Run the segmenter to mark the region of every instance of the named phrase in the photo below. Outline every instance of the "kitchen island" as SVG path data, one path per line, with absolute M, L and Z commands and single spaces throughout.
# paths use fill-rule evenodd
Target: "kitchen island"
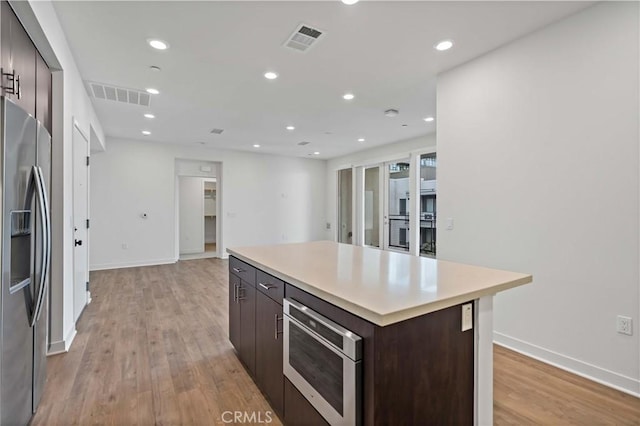
M 492 424 L 492 298 L 495 293 L 531 282 L 530 275 L 492 269 L 325 241 L 307 243 L 235 248 L 230 249 L 229 336 L 246 368 L 286 424 L 331 423 L 354 424 Z M 331 330 L 343 330 L 341 335 L 360 339 L 361 357 L 355 360 L 357 392 L 353 392 L 346 373 L 339 367 L 345 383 L 323 383 L 322 377 L 331 375 L 333 370 L 319 362 L 319 350 L 311 350 L 303 364 L 312 366 L 316 370 L 303 372 L 316 387 L 310 395 L 307 383 L 298 384 L 292 375 L 283 376 L 283 368 L 291 372 L 290 346 L 289 323 L 318 336 L 310 327 L 325 319 Z M 330 348 L 332 339 L 316 336 L 318 340 Z M 339 388 L 338 397 L 332 399 L 330 386 Z M 338 355 L 342 342 L 330 349 Z M 311 320 L 299 312 L 314 314 Z M 307 318 L 306 328 L 298 319 Z

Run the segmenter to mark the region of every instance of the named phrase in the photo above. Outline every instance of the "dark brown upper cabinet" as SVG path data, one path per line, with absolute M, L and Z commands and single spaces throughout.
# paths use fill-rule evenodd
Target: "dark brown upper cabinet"
M 2 80 L 3 94 L 11 99 L 28 113 L 35 117 L 36 113 L 36 62 L 37 50 L 15 14 L 7 2 L 2 2 L 0 10 L 1 15 L 0 24 L 0 61 L 2 69 Z

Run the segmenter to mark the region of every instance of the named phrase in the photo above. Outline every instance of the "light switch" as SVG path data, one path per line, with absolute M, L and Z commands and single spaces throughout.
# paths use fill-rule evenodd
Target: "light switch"
M 469 303 L 462 306 L 462 330 L 463 332 L 469 330 L 473 328 L 473 316 L 472 303 Z
M 454 222 L 453 218 L 447 218 L 446 221 L 446 229 L 449 230 L 453 230 L 454 228 Z

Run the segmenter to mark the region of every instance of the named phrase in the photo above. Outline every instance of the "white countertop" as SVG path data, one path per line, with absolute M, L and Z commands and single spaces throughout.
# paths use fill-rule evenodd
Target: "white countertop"
M 380 326 L 388 325 L 531 282 L 531 275 L 462 264 L 363 247 L 326 241 L 316 242 L 233 248 L 227 250 L 231 255 L 341 308 Z

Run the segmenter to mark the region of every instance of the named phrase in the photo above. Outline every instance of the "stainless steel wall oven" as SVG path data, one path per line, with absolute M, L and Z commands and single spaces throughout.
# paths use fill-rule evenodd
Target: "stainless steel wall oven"
M 301 393 L 331 425 L 361 425 L 362 411 L 362 338 L 292 299 L 284 298 L 284 351 L 283 364 L 284 374 Z

